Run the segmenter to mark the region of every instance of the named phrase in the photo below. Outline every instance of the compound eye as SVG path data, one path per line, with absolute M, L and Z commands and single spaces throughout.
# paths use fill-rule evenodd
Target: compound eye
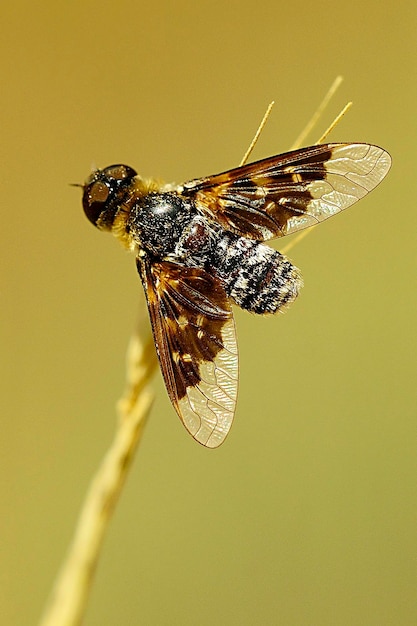
M 103 174 L 107 177 L 117 180 L 121 181 L 122 180 L 130 179 L 136 176 L 137 172 L 132 168 L 126 165 L 120 164 L 114 165 L 108 167 L 103 170 Z
M 86 215 L 91 222 L 96 225 L 101 213 L 105 210 L 107 201 L 110 193 L 110 189 L 108 185 L 101 181 L 95 181 L 85 188 L 83 196 L 83 207 Z

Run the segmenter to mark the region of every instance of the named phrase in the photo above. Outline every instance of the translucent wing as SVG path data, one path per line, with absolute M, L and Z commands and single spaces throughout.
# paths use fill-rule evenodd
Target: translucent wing
M 185 195 L 192 196 L 199 207 L 226 228 L 241 235 L 261 241 L 286 235 L 316 224 L 343 210 L 359 200 L 378 185 L 388 172 L 391 164 L 391 155 L 379 147 L 361 143 L 353 144 L 325 144 L 304 148 L 272 157 L 210 177 L 194 180 L 184 184 L 180 191 Z
M 211 448 L 219 446 L 224 440 L 231 426 L 235 409 L 238 379 L 238 358 L 235 327 L 230 303 L 219 280 L 201 269 L 185 267 L 168 261 L 152 263 L 145 257 L 138 256 L 137 265 L 145 290 L 159 362 L 170 399 L 186 428 L 199 443 Z

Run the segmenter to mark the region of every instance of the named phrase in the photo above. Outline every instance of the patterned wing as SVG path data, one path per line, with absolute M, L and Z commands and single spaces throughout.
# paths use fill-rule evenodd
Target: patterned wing
M 184 267 L 178 264 L 166 261 L 151 264 L 146 257 L 138 256 L 137 265 L 144 286 L 160 365 L 168 393 L 173 405 L 186 428 L 197 441 L 207 447 L 215 448 L 223 442 L 230 429 L 234 415 L 237 394 L 238 376 L 238 358 L 235 327 L 230 303 L 219 280 L 201 269 Z
M 392 159 L 387 152 L 376 146 L 361 143 L 357 144 L 325 144 L 304 148 L 253 163 L 210 177 L 194 180 L 184 184 L 180 190 L 184 195 L 191 196 L 202 210 L 218 221 L 226 229 L 259 241 L 287 235 L 320 222 L 352 205 L 377 186 L 389 171 Z

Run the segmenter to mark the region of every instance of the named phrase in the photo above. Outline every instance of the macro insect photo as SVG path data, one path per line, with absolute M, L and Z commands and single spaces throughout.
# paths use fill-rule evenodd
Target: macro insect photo
M 190 434 L 204 446 L 215 448 L 223 442 L 231 427 L 235 411 L 238 381 L 238 360 L 236 334 L 230 301 L 247 311 L 263 315 L 282 311 L 295 300 L 302 285 L 301 272 L 283 255 L 261 243 L 267 240 L 284 236 L 315 225 L 347 208 L 366 195 L 386 176 L 391 164 L 390 155 L 380 147 L 363 144 L 326 144 L 308 147 L 239 167 L 217 175 L 191 181 L 177 187 L 143 180 L 131 166 L 119 164 L 94 171 L 83 187 L 83 207 L 88 219 L 101 230 L 112 232 L 125 246 L 136 254 L 137 268 L 144 287 L 160 366 L 171 402 Z
M 417 335 L 414 324 L 417 227 L 414 205 L 417 86 L 410 79 L 410 60 L 416 57 L 417 6 L 349 3 L 283 5 L 277 2 L 228 4 L 99 2 L 31 5 L 27 0 L 4 7 L 1 47 L 3 134 L 2 390 L 0 624 L 62 626 L 127 624 L 352 626 L 410 626 L 417 623 L 415 552 L 417 396 L 415 390 Z

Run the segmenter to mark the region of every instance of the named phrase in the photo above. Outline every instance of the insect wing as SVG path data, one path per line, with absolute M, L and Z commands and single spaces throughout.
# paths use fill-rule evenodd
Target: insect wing
M 192 196 L 199 207 L 217 221 L 226 229 L 256 240 L 263 241 L 276 237 L 281 237 L 321 222 L 355 203 L 378 185 L 388 172 L 391 164 L 391 156 L 379 147 L 362 143 L 353 144 L 325 144 L 304 148 L 249 164 L 214 176 L 195 180 L 184 184 L 182 188 L 182 194 Z
M 152 263 L 145 257 L 138 257 L 137 265 L 145 290 L 159 362 L 170 399 L 185 427 L 198 442 L 210 448 L 215 448 L 223 442 L 231 426 L 235 410 L 238 380 L 238 358 L 235 327 L 230 303 L 219 280 L 202 269 L 185 267 L 168 261 Z

